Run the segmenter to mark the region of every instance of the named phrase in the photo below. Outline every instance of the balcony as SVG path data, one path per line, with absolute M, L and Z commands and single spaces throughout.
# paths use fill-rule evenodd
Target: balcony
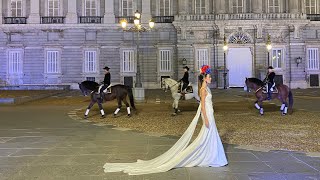
M 294 14 L 284 13 L 264 14 L 244 13 L 246 14 L 209 14 L 189 15 L 176 15 L 175 18 L 176 21 L 205 21 L 224 20 L 290 20 L 297 19 L 301 20 L 306 18 L 305 14 Z
M 320 21 L 320 14 L 307 14 L 307 19 L 309 19 L 311 21 Z
M 81 16 L 79 17 L 79 21 L 80 23 L 89 24 L 101 24 L 102 22 L 103 17 L 101 16 Z
M 61 17 L 55 16 L 51 17 L 47 16 L 49 17 L 41 17 L 41 23 L 44 24 L 63 24 L 64 22 L 65 17 Z
M 116 23 L 120 23 L 121 21 L 126 20 L 128 24 L 129 23 L 134 23 L 134 18 L 136 17 L 132 16 L 118 16 L 120 17 L 116 17 Z
M 25 17 L 4 17 L 4 24 L 26 24 L 27 22 L 27 18 Z
M 174 20 L 174 16 L 154 16 L 153 18 L 156 24 L 157 23 L 172 23 Z

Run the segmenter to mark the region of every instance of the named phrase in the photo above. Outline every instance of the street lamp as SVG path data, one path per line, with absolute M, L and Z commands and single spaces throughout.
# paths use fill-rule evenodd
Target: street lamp
M 228 49 L 228 45 L 226 40 L 226 36 L 224 34 L 224 44 L 223 48 L 224 52 L 224 70 L 223 68 L 224 72 L 223 70 L 224 85 L 224 89 L 227 89 L 226 82 L 226 75 L 227 77 L 226 68 L 226 53 Z
M 270 65 L 270 51 L 272 48 L 270 37 L 270 33 L 269 35 L 268 33 L 267 38 L 266 47 L 268 52 L 267 56 L 268 54 L 267 60 L 268 68 Z
M 136 59 L 137 65 L 137 70 L 136 77 L 135 90 L 140 92 L 134 94 L 137 100 L 144 100 L 144 90 L 142 86 L 141 77 L 141 72 L 140 68 L 141 66 L 139 58 L 139 52 L 140 34 L 141 32 L 145 32 L 150 31 L 153 27 L 154 29 L 155 23 L 153 19 L 152 18 L 149 22 L 149 28 L 142 26 L 141 21 L 141 14 L 137 9 L 134 15 L 134 25 L 128 29 L 127 27 L 127 23 L 128 24 L 126 20 L 123 20 L 120 22 L 121 26 L 125 32 L 136 32 L 137 34 L 137 40 L 136 44 L 137 48 L 137 61 Z

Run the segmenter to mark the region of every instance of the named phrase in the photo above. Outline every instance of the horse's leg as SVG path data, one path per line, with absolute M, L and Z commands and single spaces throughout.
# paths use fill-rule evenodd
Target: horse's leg
M 259 112 L 261 116 L 264 115 L 264 110 L 262 105 L 263 103 L 263 98 L 260 98 L 258 101 L 258 106 L 260 107 Z
M 114 113 L 114 117 L 116 117 L 116 116 L 120 110 L 122 106 L 121 99 L 117 97 L 118 106 Z
M 178 105 L 180 97 L 178 96 L 173 96 L 174 100 L 173 103 L 172 107 L 173 105 L 174 113 L 171 115 L 177 115 L 178 111 L 179 113 L 178 106 Z
M 89 112 L 92 107 L 96 102 L 96 101 L 91 100 L 90 104 L 89 105 L 86 110 L 84 117 L 86 119 L 87 119 Z
M 258 100 L 254 102 L 256 103 L 254 104 L 256 109 L 260 110 L 261 107 L 260 106 L 258 103 Z
M 105 118 L 105 113 L 103 109 L 102 104 L 103 101 L 99 99 L 98 101 L 98 105 L 101 113 L 101 118 Z
M 129 103 L 127 102 L 126 98 L 122 98 L 124 99 L 122 100 L 126 106 L 128 115 L 129 118 L 131 116 L 131 112 Z

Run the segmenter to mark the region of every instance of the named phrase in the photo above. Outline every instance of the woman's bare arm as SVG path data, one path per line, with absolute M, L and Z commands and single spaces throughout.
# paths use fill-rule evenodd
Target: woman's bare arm
M 200 90 L 201 102 L 201 112 L 203 116 L 204 120 L 204 122 L 207 128 L 209 128 L 209 124 L 206 112 L 205 105 L 205 99 L 207 95 L 206 86 L 206 84 L 203 84 Z

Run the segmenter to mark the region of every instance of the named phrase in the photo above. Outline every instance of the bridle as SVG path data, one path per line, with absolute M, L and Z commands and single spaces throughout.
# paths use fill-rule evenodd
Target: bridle
M 179 81 L 173 85 L 171 86 L 169 86 L 168 82 L 167 84 L 164 78 L 163 82 L 165 87 L 163 88 L 165 92 L 166 91 L 169 89 L 170 89 L 180 83 Z M 166 88 L 167 85 L 168 88 Z

